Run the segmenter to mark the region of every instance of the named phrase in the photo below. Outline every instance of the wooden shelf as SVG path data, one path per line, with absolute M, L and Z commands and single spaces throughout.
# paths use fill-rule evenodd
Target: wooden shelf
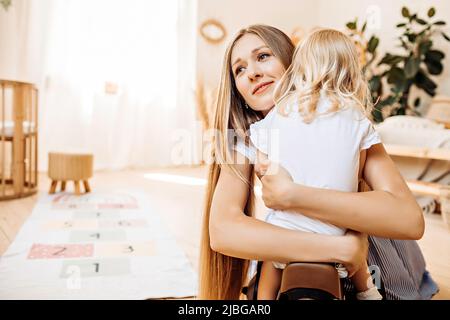
M 447 190 L 450 190 L 450 186 L 446 186 L 441 184 L 436 183 L 426 182 L 413 180 L 411 181 L 407 181 L 407 184 L 410 189 L 414 194 L 421 195 L 425 195 L 433 197 L 437 199 L 441 197 L 443 192 Z
M 406 157 L 410 157 L 428 159 L 445 160 L 450 161 L 450 149 L 446 149 L 419 147 L 401 145 L 389 144 L 385 144 L 385 149 L 389 155 Z

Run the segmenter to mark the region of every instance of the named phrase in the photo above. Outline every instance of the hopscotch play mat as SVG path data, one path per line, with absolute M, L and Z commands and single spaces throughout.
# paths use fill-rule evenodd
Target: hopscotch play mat
M 81 196 L 64 193 L 42 196 L 36 205 L 32 213 L 7 251 L 0 259 L 0 299 L 142 299 L 175 297 L 190 297 L 196 295 L 197 277 L 184 253 L 143 194 L 137 192 L 116 191 L 112 192 L 95 192 Z

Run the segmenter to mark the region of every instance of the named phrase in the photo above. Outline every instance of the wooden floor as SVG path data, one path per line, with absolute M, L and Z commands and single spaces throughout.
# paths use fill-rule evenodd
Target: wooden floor
M 195 270 L 198 268 L 198 253 L 204 190 L 204 186 L 189 181 L 167 182 L 158 181 L 158 177 L 150 179 L 143 176 L 147 173 L 167 174 L 173 176 L 180 176 L 206 179 L 206 171 L 204 167 L 180 168 L 137 171 L 103 172 L 97 172 L 90 182 L 92 190 L 107 189 L 111 187 L 140 189 L 147 194 L 151 202 L 159 211 L 163 220 L 174 235 L 182 248 L 186 253 Z M 427 261 L 427 268 L 438 283 L 441 289 L 434 299 L 450 299 L 450 229 L 446 228 L 439 215 L 426 216 L 426 229 L 424 237 L 418 242 Z M 0 255 L 4 253 L 31 212 L 39 196 L 48 192 L 50 182 L 44 173 L 39 175 L 39 191 L 36 195 L 23 199 L 0 202 Z M 261 200 L 258 200 L 258 210 L 264 210 Z M 67 191 L 73 191 L 73 185 L 68 184 Z

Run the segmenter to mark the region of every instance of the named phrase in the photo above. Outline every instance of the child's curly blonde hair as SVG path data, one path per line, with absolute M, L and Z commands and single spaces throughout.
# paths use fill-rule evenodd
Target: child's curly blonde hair
M 274 93 L 279 113 L 287 115 L 293 105 L 298 105 L 298 110 L 306 123 L 312 122 L 317 114 L 316 110 L 321 94 L 330 99 L 332 106 L 326 113 L 336 112 L 346 106 L 356 106 L 368 115 L 373 106 L 368 84 L 362 72 L 356 47 L 350 38 L 341 32 L 331 29 L 321 29 L 311 33 L 299 44 L 294 53 L 293 62 L 284 75 Z

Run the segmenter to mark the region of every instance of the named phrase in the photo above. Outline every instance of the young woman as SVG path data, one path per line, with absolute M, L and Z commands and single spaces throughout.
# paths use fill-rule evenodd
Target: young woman
M 243 155 L 250 157 L 256 151 L 249 147 L 247 138 L 244 134 L 252 123 L 263 118 L 273 106 L 273 91 L 291 62 L 294 46 L 284 33 L 274 27 L 255 25 L 240 31 L 226 50 L 213 127 L 218 131 L 213 150 L 214 163 L 210 166 L 201 243 L 199 299 L 238 299 L 247 277 L 248 260 L 276 261 L 335 262 L 344 264 L 350 276 L 366 262 L 367 252 L 367 239 L 364 234 L 349 232 L 344 236 L 333 236 L 307 233 L 286 229 L 252 218 L 254 198 L 253 191 L 254 167 Z M 369 237 L 368 265 L 377 265 L 380 269 L 387 299 L 419 299 L 431 296 L 437 288 L 425 270 L 425 264 L 419 248 L 414 241 L 396 241 L 388 239 L 418 239 L 423 235 L 424 225 L 422 213 L 402 178 L 382 146 L 378 144 L 370 148 L 360 159 L 360 175 L 374 191 L 355 193 L 312 188 L 294 184 L 287 171 L 281 170 L 277 175 L 263 176 L 263 199 L 268 207 L 279 210 L 296 211 L 315 219 L 326 221 L 334 225 L 383 238 Z M 231 148 L 229 128 L 238 133 L 238 144 Z

